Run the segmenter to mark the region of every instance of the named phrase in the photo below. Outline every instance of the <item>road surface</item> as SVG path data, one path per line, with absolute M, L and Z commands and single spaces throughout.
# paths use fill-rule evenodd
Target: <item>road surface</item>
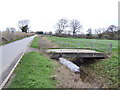
M 27 38 L 16 41 L 2 46 L 0 46 L 0 85 L 1 83 L 5 78 L 10 71 L 13 67 L 17 61 L 20 57 L 25 51 L 30 44 L 30 43 L 34 38 L 36 36 L 30 36 L 32 37 L 27 37 Z

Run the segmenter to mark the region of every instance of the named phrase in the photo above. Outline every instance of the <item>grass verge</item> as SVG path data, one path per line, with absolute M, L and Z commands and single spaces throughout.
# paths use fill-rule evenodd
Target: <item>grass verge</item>
M 9 88 L 54 88 L 55 84 L 55 79 L 54 81 L 51 77 L 54 73 L 54 65 L 51 60 L 45 57 L 41 54 L 37 52 L 29 52 L 31 53 L 26 53 L 23 57 L 19 64 L 14 73 L 15 73 L 15 77 L 13 79 L 11 83 L 8 87 Z
M 37 37 L 39 36 L 35 37 L 31 44 L 31 47 L 34 48 L 39 48 L 39 37 Z
M 18 39 L 13 40 L 1 43 L 0 46 L 11 43 L 12 42 L 23 39 L 31 36 L 25 36 L 27 37 L 22 37 Z

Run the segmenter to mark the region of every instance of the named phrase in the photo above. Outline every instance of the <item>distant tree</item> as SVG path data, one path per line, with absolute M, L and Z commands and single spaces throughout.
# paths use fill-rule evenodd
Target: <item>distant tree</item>
M 115 33 L 114 33 L 117 29 L 118 28 L 114 25 L 110 25 L 107 29 L 107 33 L 110 37 L 110 39 L 114 39 Z
M 65 29 L 68 25 L 67 26 L 68 20 L 66 19 L 60 19 L 56 25 L 57 28 L 56 33 L 57 34 L 59 34 L 60 35 Z
M 47 36 L 48 35 L 52 35 L 53 34 L 52 31 L 48 31 L 50 32 L 45 32 Z
M 120 40 L 120 27 L 119 26 L 115 26 L 117 27 L 115 31 L 114 32 L 114 39 L 116 40 Z
M 7 27 L 6 30 L 7 32 L 11 32 L 13 33 L 17 30 L 15 28 L 11 27 Z
M 68 30 L 68 35 L 69 35 L 73 32 L 71 30 Z
M 29 29 L 29 24 L 30 20 L 22 20 L 18 22 L 18 27 L 23 31 L 21 32 L 26 32 L 27 33 Z
M 117 30 L 118 34 L 117 32 L 118 38 L 119 41 L 120 39 L 120 27 L 118 26 Z
M 98 39 L 100 39 L 104 36 L 104 32 L 107 30 L 104 28 L 97 28 L 99 29 L 95 29 L 95 34 L 96 34 Z
M 73 36 L 75 36 L 76 33 L 80 30 L 82 26 L 78 20 L 77 19 L 73 19 L 70 23 L 70 26 L 72 29 Z
M 92 39 L 92 29 L 90 27 L 87 31 L 86 38 L 90 39 L 91 37 Z

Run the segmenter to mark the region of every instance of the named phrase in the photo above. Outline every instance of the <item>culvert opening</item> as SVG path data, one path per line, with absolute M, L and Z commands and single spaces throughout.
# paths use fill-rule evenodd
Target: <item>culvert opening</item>
M 88 58 L 77 58 L 71 62 L 73 62 L 73 63 L 80 67 L 81 66 L 83 66 L 96 63 L 96 62 L 100 61 L 100 59 Z
M 67 66 L 70 70 L 76 74 L 79 74 L 79 77 L 82 82 L 82 83 L 86 83 L 91 84 L 97 87 L 102 87 L 104 83 L 104 81 L 101 77 L 100 79 L 98 76 L 97 77 L 93 71 L 91 73 L 91 69 L 90 72 L 88 68 L 83 68 L 85 67 L 89 65 L 89 64 L 93 64 L 99 61 L 100 61 L 100 59 L 98 60 L 99 59 L 89 58 L 75 58 L 74 56 L 74 59 L 60 57 L 59 60 L 60 63 Z

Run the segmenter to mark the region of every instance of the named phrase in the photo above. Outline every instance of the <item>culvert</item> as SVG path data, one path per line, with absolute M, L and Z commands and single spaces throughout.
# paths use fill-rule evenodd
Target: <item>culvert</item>
M 61 53 L 51 52 L 47 54 L 51 55 L 51 58 L 55 59 L 62 64 L 66 66 L 67 66 L 68 69 L 71 69 L 69 70 L 75 73 L 75 74 L 79 74 L 79 76 L 80 80 L 84 83 L 88 83 L 93 85 L 93 86 L 98 88 L 105 87 L 106 87 L 104 84 L 104 80 L 98 77 L 98 75 L 97 77 L 95 73 L 90 71 L 85 71 L 87 70 L 83 68 L 90 64 L 94 64 L 96 62 L 100 61 L 100 59 L 104 59 L 100 57 L 99 59 L 98 57 L 96 58 L 92 57 L 88 58 L 88 57 L 86 58 L 77 56 L 80 54 L 76 53 L 73 53 L 75 56 L 70 56 L 72 53 Z M 90 53 L 89 55 L 91 55 Z
M 64 65 L 68 67 L 72 72 L 76 73 L 80 73 L 80 67 L 68 60 L 64 58 L 59 58 L 59 62 Z
M 84 65 L 96 62 L 96 60 L 103 59 L 107 56 L 104 55 L 104 53 L 99 52 L 92 50 L 88 50 L 74 49 L 49 49 L 45 51 L 50 55 L 51 59 L 62 60 L 59 62 L 64 64 L 64 62 L 69 63 L 71 64 L 72 62 L 72 65 L 76 67 L 76 66 L 79 67 L 80 67 Z M 69 67 L 69 65 L 66 66 Z M 75 59 L 72 59 L 73 58 Z M 74 64 L 76 65 L 73 65 Z

